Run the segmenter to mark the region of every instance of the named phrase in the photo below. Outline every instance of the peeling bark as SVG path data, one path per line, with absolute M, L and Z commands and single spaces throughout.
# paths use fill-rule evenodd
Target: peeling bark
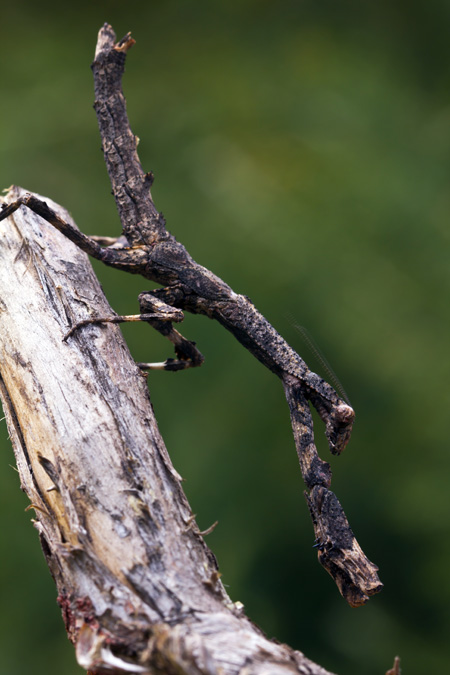
M 0 223 L 0 393 L 24 491 L 28 495 L 45 557 L 54 578 L 68 636 L 75 646 L 78 664 L 94 673 L 155 673 L 245 675 L 301 673 L 305 675 L 328 675 L 324 669 L 308 660 L 302 653 L 269 640 L 244 615 L 241 605 L 230 600 L 221 582 L 216 560 L 203 541 L 157 427 L 144 378 L 135 364 L 117 326 L 92 324 L 75 333 L 67 343 L 62 339 L 72 325 L 91 317 L 113 315 L 85 254 L 58 231 L 27 209 L 20 209 Z M 46 199 L 61 217 L 73 223 L 66 211 Z M 24 191 L 14 187 L 4 201 L 16 200 Z

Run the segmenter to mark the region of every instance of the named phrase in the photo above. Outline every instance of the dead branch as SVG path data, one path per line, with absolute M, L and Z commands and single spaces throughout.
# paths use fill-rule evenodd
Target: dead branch
M 54 578 L 68 636 L 75 646 L 78 664 L 94 673 L 112 673 L 261 674 L 296 673 L 326 675 L 326 671 L 289 647 L 269 641 L 244 615 L 240 603 L 234 604 L 224 590 L 214 556 L 203 541 L 159 433 L 148 396 L 146 381 L 133 361 L 116 325 L 91 325 L 77 332 L 67 343 L 62 340 L 70 326 L 95 312 L 100 315 L 112 313 L 85 254 L 31 211 L 24 208 L 0 223 L 0 343 L 1 347 L 0 390 L 22 486 L 28 496 L 46 560 Z M 14 187 L 5 200 L 17 199 L 24 192 Z M 68 214 L 55 204 L 49 203 L 61 217 L 72 222 Z

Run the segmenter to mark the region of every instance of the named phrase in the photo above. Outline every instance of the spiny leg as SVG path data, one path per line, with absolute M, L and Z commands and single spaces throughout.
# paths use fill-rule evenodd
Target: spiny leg
M 178 323 L 182 321 L 184 316 L 182 311 L 161 301 L 150 292 L 141 293 L 139 298 L 141 313 L 134 315 L 117 315 L 106 317 L 95 317 L 83 320 L 75 324 L 64 336 L 64 342 L 68 339 L 79 329 L 87 325 L 103 323 L 119 323 L 143 321 L 151 325 L 174 344 L 177 359 L 170 358 L 163 362 L 153 363 L 137 363 L 142 370 L 165 370 L 172 371 L 181 370 L 201 365 L 205 359 L 196 347 L 194 342 L 188 340 L 172 327 L 172 322 Z
M 158 296 L 158 291 L 153 292 L 144 292 L 139 295 L 139 302 L 142 315 L 156 316 L 146 320 L 165 337 L 171 341 L 175 348 L 177 359 L 168 359 L 161 363 L 138 363 L 139 367 L 145 370 L 150 370 L 161 369 L 174 371 L 199 366 L 203 363 L 204 358 L 200 351 L 196 347 L 195 342 L 188 340 L 175 329 L 173 327 L 172 323 L 174 319 L 167 320 L 164 314 L 177 313 L 175 321 L 178 322 L 182 320 L 184 315 L 182 311 L 162 301 Z M 158 289 L 161 291 L 167 290 L 165 289 Z

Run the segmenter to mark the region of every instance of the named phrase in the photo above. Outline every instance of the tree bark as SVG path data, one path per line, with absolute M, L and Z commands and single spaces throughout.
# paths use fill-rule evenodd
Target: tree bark
M 144 376 L 135 364 L 117 326 L 110 324 L 85 326 L 65 342 L 63 338 L 72 325 L 89 317 L 113 315 L 86 255 L 60 233 L 28 209 L 20 209 L 0 224 L 0 393 L 24 492 L 28 495 L 45 557 L 54 578 L 68 636 L 75 646 L 78 664 L 93 673 L 159 673 L 221 675 L 287 674 L 328 675 L 324 669 L 290 647 L 270 641 L 244 614 L 240 603 L 233 603 L 222 585 L 215 557 L 204 543 L 163 442 L 154 417 Z M 24 192 L 14 187 L 4 199 L 9 203 Z M 71 223 L 70 215 L 46 198 L 50 206 Z

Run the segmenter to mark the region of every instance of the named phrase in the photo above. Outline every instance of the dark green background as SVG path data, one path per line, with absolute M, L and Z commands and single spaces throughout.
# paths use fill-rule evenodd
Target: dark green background
M 385 590 L 361 609 L 350 610 L 318 563 L 281 384 L 220 327 L 201 317 L 187 317 L 183 332 L 198 343 L 207 360 L 199 371 L 150 374 L 150 389 L 159 424 L 202 529 L 218 519 L 220 524 L 207 540 L 217 556 L 231 597 L 244 603 L 248 614 L 272 637 L 286 641 L 340 675 L 382 675 L 400 653 L 405 675 L 447 671 L 449 633 L 449 360 L 448 356 L 450 107 L 449 3 L 398 1 L 364 2 L 261 0 L 126 2 L 9 4 L 1 10 L 0 187 L 15 183 L 50 197 L 69 208 L 84 233 L 118 235 L 119 225 L 103 163 L 94 111 L 90 66 L 98 28 L 106 19 L 120 36 L 131 29 L 138 43 L 129 54 L 124 84 L 133 131 L 141 138 L 140 155 L 145 169 L 155 171 L 154 199 L 171 229 L 194 257 L 251 299 L 314 368 L 319 369 L 287 316 L 308 328 L 337 372 L 358 414 L 352 442 L 342 457 L 332 459 L 333 486 L 365 551 L 379 566 Z M 1 423 L 0 520 L 1 544 L 0 647 L 2 675 L 75 675 L 80 672 L 64 632 L 53 583 L 47 572 L 15 470 L 5 422 Z M 108 298 L 118 313 L 134 312 L 146 281 L 96 266 Z M 163 339 L 146 326 L 123 328 L 137 360 L 160 360 L 171 354 Z M 321 426 L 317 425 L 318 450 L 328 459 Z

